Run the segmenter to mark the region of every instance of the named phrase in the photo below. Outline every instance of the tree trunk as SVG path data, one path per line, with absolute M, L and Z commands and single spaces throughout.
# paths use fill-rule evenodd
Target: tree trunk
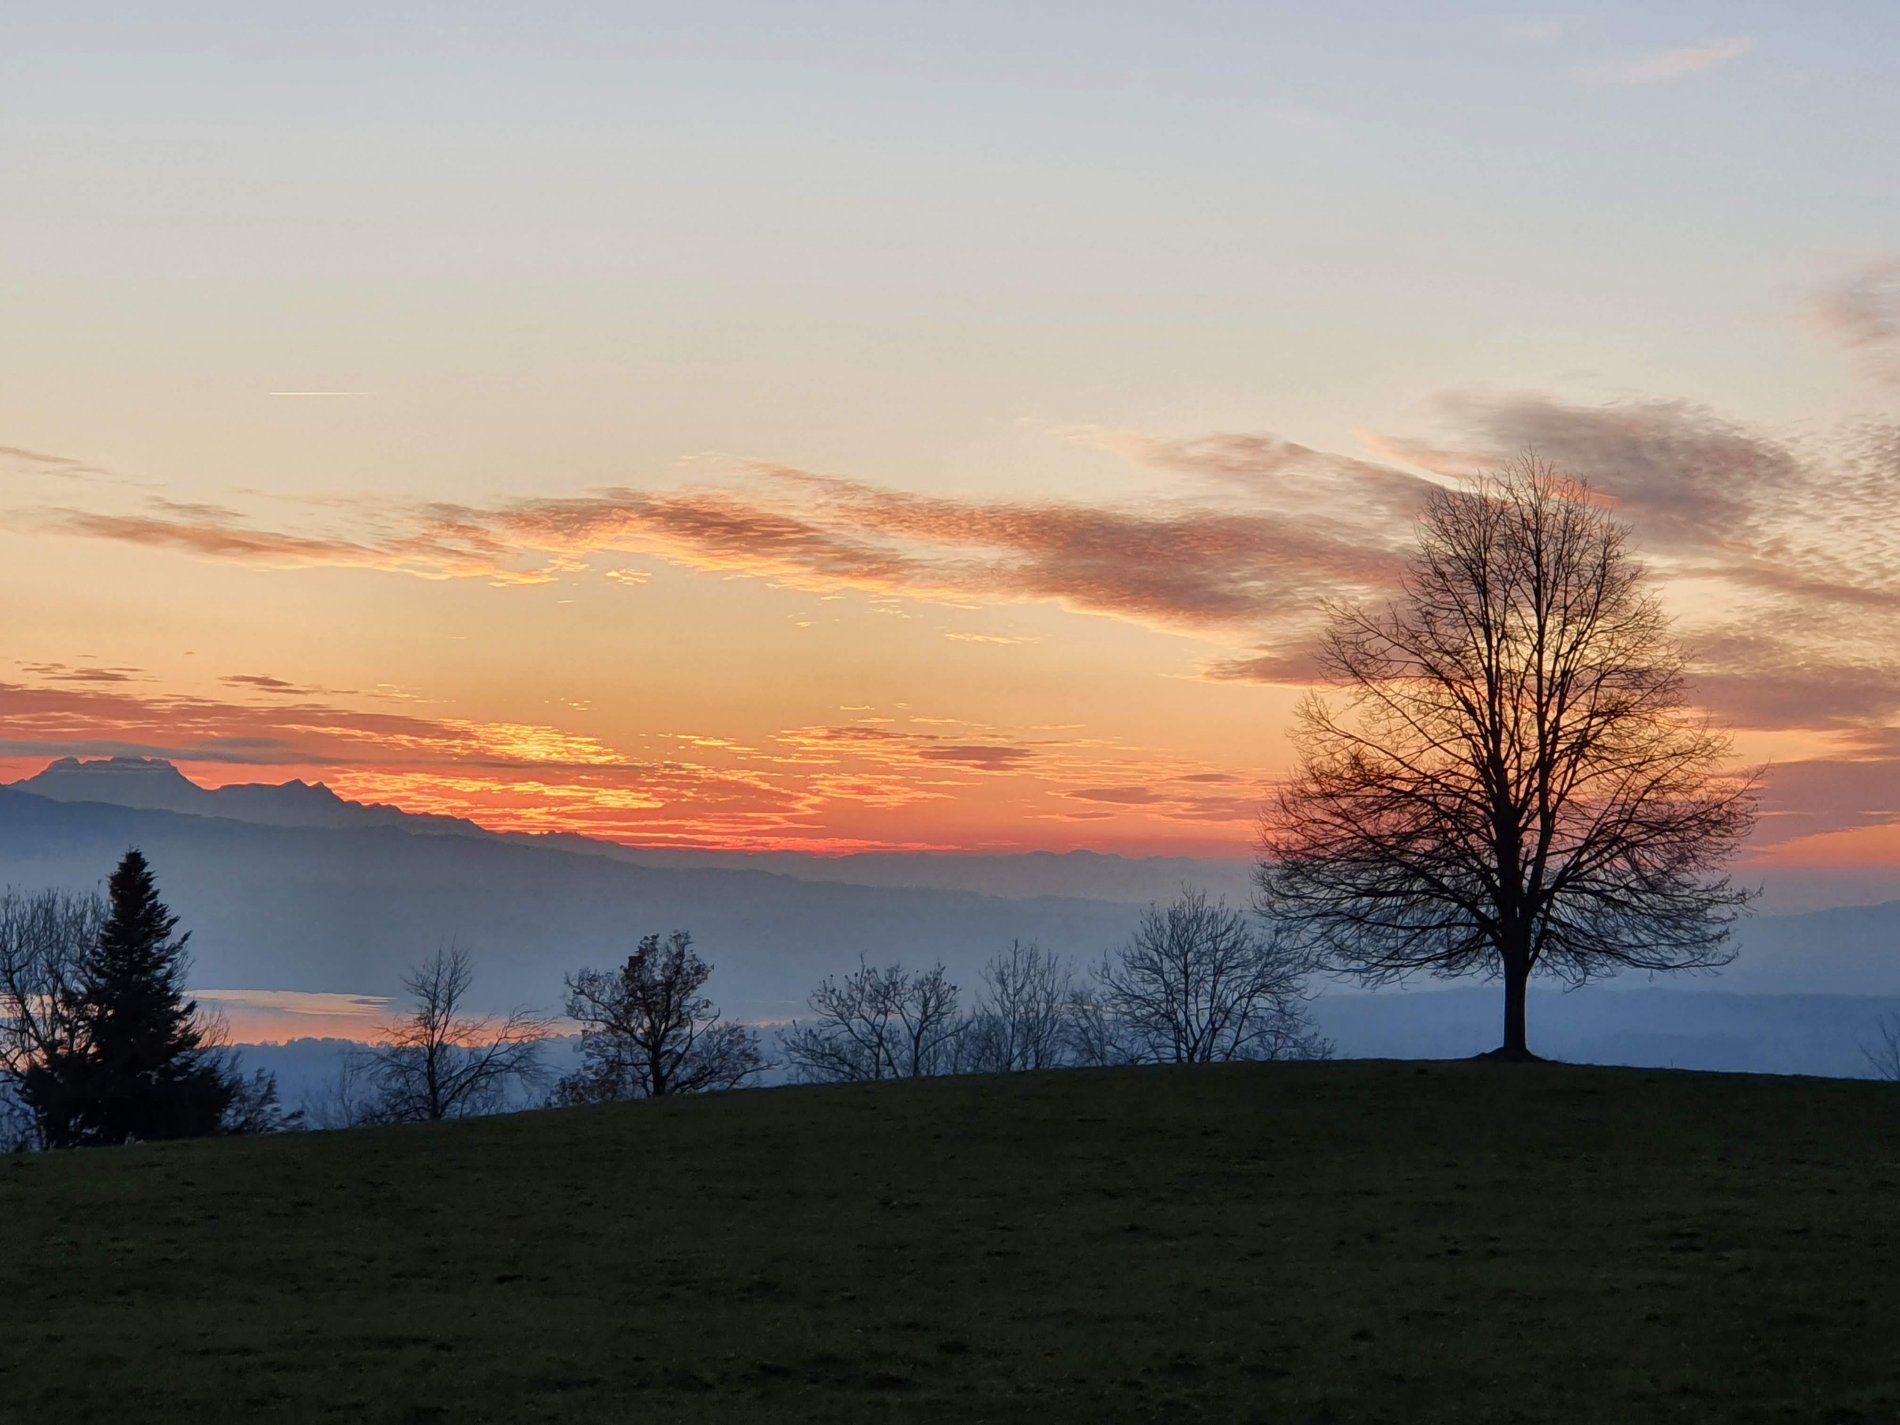
M 1530 966 L 1527 959 L 1506 957 L 1504 968 L 1505 1006 L 1503 1041 L 1499 1048 L 1481 1057 L 1513 1062 L 1534 1061 L 1539 1057 L 1529 1051 L 1527 1042 L 1526 1003 Z

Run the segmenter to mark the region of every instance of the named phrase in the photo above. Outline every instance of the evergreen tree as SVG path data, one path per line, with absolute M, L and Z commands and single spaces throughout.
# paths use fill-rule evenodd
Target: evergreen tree
M 141 852 L 129 850 L 108 883 L 109 914 L 97 942 L 84 959 L 77 998 L 82 1030 L 72 1049 L 50 1055 L 24 1087 L 41 1117 L 52 1147 L 206 1135 L 218 1131 L 238 1086 L 205 1041 L 195 1002 L 185 998 L 188 933 L 175 936 L 177 918 L 159 898 L 154 878 Z

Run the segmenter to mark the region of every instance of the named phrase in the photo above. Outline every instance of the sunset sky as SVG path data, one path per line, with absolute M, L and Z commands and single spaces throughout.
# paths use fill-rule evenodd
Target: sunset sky
M 1763 864 L 1900 866 L 1900 19 L 1890 4 L 1581 7 L 813 5 L 468 5 L 12 6 L 0 26 L 0 778 L 28 775 L 59 754 L 167 756 L 205 784 L 311 778 L 358 799 L 636 842 L 839 851 L 875 847 L 1245 853 L 1303 681 L 1320 602 L 1389 588 L 1421 491 L 1529 446 L 1617 500 L 1697 656 L 1696 695 L 1772 773 L 1756 847 Z

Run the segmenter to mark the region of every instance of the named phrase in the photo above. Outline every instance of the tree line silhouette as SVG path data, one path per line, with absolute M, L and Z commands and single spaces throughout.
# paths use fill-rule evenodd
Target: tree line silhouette
M 100 897 L 51 892 L 0 895 L 0 1101 L 8 1149 L 73 1147 L 307 1127 L 332 1128 L 452 1119 L 535 1105 L 575 1106 L 739 1088 L 777 1069 L 802 1083 L 838 1082 L 1124 1064 L 1325 1057 L 1331 1050 L 1305 1014 L 1304 968 L 1284 938 L 1257 933 L 1245 914 L 1193 890 L 1143 913 L 1129 942 L 1085 969 L 1036 945 L 1016 942 L 986 963 L 969 1006 L 941 962 L 922 969 L 860 961 L 856 970 L 828 977 L 808 995 L 808 1014 L 772 1031 L 726 1019 L 704 990 L 713 972 L 684 930 L 645 936 L 616 970 L 581 969 L 566 979 L 565 1017 L 578 1029 L 578 1067 L 556 1080 L 544 1054 L 562 1023 L 533 1008 L 486 1016 L 470 1008 L 476 964 L 466 948 L 446 944 L 404 975 L 404 1009 L 369 1043 L 348 1051 L 336 1076 L 296 1112 L 284 1111 L 270 1073 L 243 1074 L 221 1024 L 186 995 L 188 933 L 179 933 L 142 853 L 129 850 Z
M 861 959 L 855 970 L 827 977 L 808 995 L 806 1016 L 766 1029 L 727 1020 L 704 990 L 713 972 L 684 930 L 645 936 L 617 970 L 582 969 L 567 978 L 566 1017 L 579 1028 L 578 1068 L 554 1080 L 541 1051 L 558 1032 L 557 1021 L 525 1009 L 487 1020 L 463 1012 L 474 963 L 461 947 L 445 946 L 407 975 L 408 1013 L 383 1029 L 382 1042 L 354 1051 L 309 1115 L 314 1126 L 332 1127 L 464 1117 L 514 1105 L 574 1106 L 734 1089 L 774 1072 L 804 1083 L 854 1082 L 1073 1067 L 1327 1057 L 1332 1050 L 1305 1013 L 1305 969 L 1280 939 L 1255 933 L 1245 914 L 1187 888 L 1175 902 L 1144 911 L 1131 940 L 1086 969 L 1034 944 L 1016 942 L 984 965 L 970 1003 L 941 962 L 917 969 Z
M 553 1083 L 542 1053 L 555 1021 L 529 1009 L 494 1018 L 469 1012 L 472 960 L 446 945 L 404 979 L 410 1009 L 350 1061 L 309 1120 L 337 1124 L 454 1118 L 534 1097 L 569 1106 L 739 1087 L 776 1065 L 801 1081 L 856 1081 L 1074 1066 L 1312 1057 L 1331 1052 L 1304 1011 L 1307 979 L 1317 971 L 1375 985 L 1414 977 L 1477 975 L 1503 984 L 1503 1036 L 1495 1058 L 1530 1059 L 1525 990 L 1538 974 L 1576 985 L 1607 973 L 1715 968 L 1732 957 L 1729 934 L 1753 896 L 1723 872 L 1754 826 L 1756 775 L 1725 771 L 1732 746 L 1689 701 L 1686 657 L 1631 546 L 1631 531 L 1592 490 L 1528 454 L 1502 470 L 1429 495 L 1398 592 L 1382 602 L 1328 606 L 1317 684 L 1299 707 L 1292 736 L 1299 763 L 1264 815 L 1253 907 L 1235 910 L 1193 890 L 1144 912 L 1128 943 L 1087 967 L 1020 943 L 988 962 L 969 1006 L 942 966 L 860 963 L 813 988 L 804 1014 L 773 1036 L 725 1019 L 704 991 L 712 972 L 684 930 L 646 936 L 617 970 L 584 969 L 567 978 L 565 1012 L 580 1028 L 580 1068 Z M 287 1126 L 267 1074 L 243 1079 L 217 1031 L 184 995 L 185 941 L 134 850 L 99 898 L 9 893 L 0 904 L 0 1057 L 17 1135 L 53 1146 Z M 1900 1075 L 1892 1033 L 1868 1053 L 1875 1070 Z

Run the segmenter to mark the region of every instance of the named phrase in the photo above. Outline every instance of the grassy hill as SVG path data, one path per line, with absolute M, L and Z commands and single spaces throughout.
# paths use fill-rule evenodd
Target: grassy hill
M 1900 1416 L 1900 1089 L 1867 1083 L 1470 1064 L 1344 1063 L 1092 1072 L 751 1093 L 425 1127 L 0 1159 L 0 1415 L 8 1419 L 445 1421 L 833 1419 L 838 1420 L 1687 1421 L 1888 1421 Z

